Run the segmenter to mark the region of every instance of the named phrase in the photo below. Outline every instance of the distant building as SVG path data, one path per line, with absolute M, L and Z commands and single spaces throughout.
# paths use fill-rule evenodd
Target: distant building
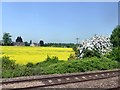
M 34 43 L 30 44 L 30 46 L 39 46 L 39 44 L 37 43 Z
M 14 46 L 25 46 L 25 43 L 23 42 L 16 42 L 15 41 Z

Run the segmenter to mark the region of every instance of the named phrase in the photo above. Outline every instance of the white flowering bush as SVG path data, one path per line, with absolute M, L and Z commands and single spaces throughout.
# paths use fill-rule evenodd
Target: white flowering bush
M 92 38 L 82 41 L 79 46 L 78 49 L 80 53 L 79 57 L 82 58 L 83 57 L 86 50 L 95 51 L 96 51 L 101 54 L 103 55 L 110 51 L 111 51 L 112 45 L 110 42 L 110 41 L 109 37 L 100 35 L 94 35 Z

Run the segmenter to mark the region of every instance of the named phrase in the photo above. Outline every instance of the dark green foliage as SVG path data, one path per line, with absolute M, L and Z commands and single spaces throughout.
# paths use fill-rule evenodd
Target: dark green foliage
M 84 49 L 84 53 L 83 58 L 89 57 L 93 57 L 94 56 L 94 52 L 90 50 L 86 49 L 85 51 Z
M 15 64 L 15 60 L 9 60 L 9 57 L 5 57 L 7 56 L 1 58 L 2 62 L 2 67 L 3 71 L 5 68 L 6 70 L 11 69 L 15 69 L 17 65 Z
M 89 58 L 89 59 L 87 58 L 83 60 L 72 60 L 68 62 L 69 61 L 63 62 L 62 62 L 50 65 L 48 67 L 44 68 L 43 72 L 45 73 L 43 74 L 54 74 L 54 73 L 58 74 L 61 73 L 59 74 L 66 73 L 81 72 L 89 71 L 98 70 L 104 70 L 116 68 L 118 67 L 118 63 L 115 61 L 110 60 L 106 58 L 100 58 L 102 59 L 96 58 Z
M 13 37 L 9 34 L 11 33 L 4 33 L 2 38 L 3 40 L 3 45 L 7 46 L 11 45 L 12 41 L 11 37 Z
M 42 62 L 35 64 L 29 63 L 26 65 L 16 65 L 14 61 L 8 59 L 10 58 L 6 57 L 2 59 L 3 63 L 1 64 L 3 64 L 2 75 L 3 78 L 15 77 L 24 76 L 39 75 L 48 74 L 57 74 L 68 73 L 81 72 L 97 70 L 106 70 L 111 69 L 118 68 L 118 62 L 113 60 L 111 60 L 107 58 L 99 58 L 95 57 L 91 58 L 85 58 L 80 60 L 76 60 L 64 61 L 58 60 L 58 58 L 57 57 L 53 57 L 51 58 L 48 56 L 46 60 Z M 7 60 L 9 61 L 6 61 Z
M 74 44 L 73 50 L 75 53 L 75 57 L 77 57 L 78 58 L 80 54 L 80 53 L 77 47 L 79 46 L 75 45 Z
M 29 63 L 26 64 L 27 67 L 33 67 L 34 65 L 34 64 L 29 62 Z
M 44 46 L 49 47 L 64 47 L 69 48 L 73 48 L 75 44 L 73 43 L 45 43 Z
M 2 70 L 2 77 L 5 78 L 14 77 L 27 76 L 33 75 L 33 71 L 34 73 L 33 68 L 29 68 L 24 66 L 20 66 L 14 69 Z
M 113 45 L 112 51 L 110 53 L 110 58 L 113 58 L 111 59 L 116 60 L 120 62 L 120 25 L 118 25 L 113 31 L 111 35 L 110 40 Z
M 96 50 L 95 49 L 93 50 L 85 49 L 83 53 L 84 53 L 83 58 L 90 57 L 96 57 L 100 58 L 101 54 Z
M 120 47 L 114 47 L 110 53 L 110 56 L 109 57 L 113 60 L 119 61 L 120 63 Z
M 30 42 L 29 44 L 26 40 L 26 42 L 24 42 L 25 46 L 30 46 Z
M 113 47 L 120 47 L 120 25 L 118 25 L 112 32 L 110 39 L 110 40 L 113 45 Z
M 44 41 L 42 40 L 40 40 L 39 44 L 40 46 L 44 46 Z
M 75 60 L 76 59 L 75 55 L 71 54 L 70 55 L 68 59 L 69 60 Z
M 21 66 L 15 63 L 15 60 L 10 60 L 9 57 L 3 57 L 0 59 L 2 62 L 2 77 L 5 78 L 13 77 L 24 76 L 28 76 L 33 75 L 33 68 L 30 68 L 23 65 Z M 28 63 L 28 65 L 29 65 L 29 64 Z
M 32 40 L 31 39 L 29 44 L 32 44 Z
M 21 37 L 20 35 L 20 37 L 18 36 L 16 40 L 16 42 L 23 42 L 23 41 Z
M 56 63 L 59 62 L 58 57 L 54 56 L 51 58 L 48 56 L 47 55 L 47 59 L 43 62 L 47 62 L 48 64 L 48 62 L 52 63 Z

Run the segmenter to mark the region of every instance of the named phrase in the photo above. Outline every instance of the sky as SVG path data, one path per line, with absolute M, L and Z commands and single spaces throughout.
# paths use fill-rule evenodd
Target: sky
M 2 33 L 7 32 L 11 34 L 12 35 L 12 39 L 14 42 L 17 37 L 17 36 L 21 36 L 23 39 L 23 41 L 28 41 L 28 43 L 31 39 L 33 42 L 38 42 L 42 40 L 46 43 L 76 43 L 76 38 L 80 38 L 80 41 L 91 37 L 95 34 L 102 35 L 110 35 L 115 27 L 118 25 L 118 3 L 116 2 L 5 2 L 3 3 L 2 4 Z

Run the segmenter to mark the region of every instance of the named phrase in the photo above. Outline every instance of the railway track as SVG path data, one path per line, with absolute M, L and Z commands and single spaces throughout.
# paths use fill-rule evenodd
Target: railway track
M 96 80 L 105 79 L 114 77 L 119 76 L 120 72 L 120 70 L 116 69 L 118 70 L 110 70 L 104 71 L 94 72 L 74 74 L 65 75 L 57 76 L 44 77 L 30 78 L 18 79 L 2 80 L 2 82 L 3 90 L 7 89 L 8 90 L 32 90 L 36 88 L 47 87 L 49 86 L 60 85 L 72 83 L 82 82 Z M 117 90 L 117 88 L 120 88 L 120 87 L 118 87 L 115 89 Z M 33 84 L 34 82 L 34 86 Z

